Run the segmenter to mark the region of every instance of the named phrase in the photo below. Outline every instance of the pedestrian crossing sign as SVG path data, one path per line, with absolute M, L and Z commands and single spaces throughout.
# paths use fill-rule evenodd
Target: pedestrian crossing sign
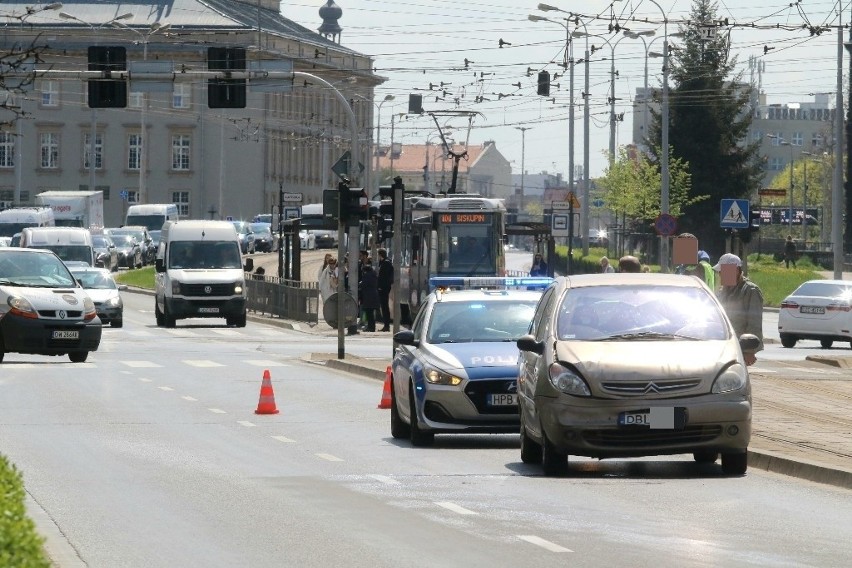
M 722 199 L 720 211 L 720 228 L 743 229 L 749 227 L 750 205 L 748 199 Z

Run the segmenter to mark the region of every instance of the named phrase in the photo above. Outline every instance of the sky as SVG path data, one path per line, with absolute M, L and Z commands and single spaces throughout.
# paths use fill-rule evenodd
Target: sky
M 511 162 L 513 173 L 520 174 L 522 163 L 527 174 L 560 173 L 567 178 L 569 159 L 569 111 L 572 91 L 562 65 L 569 30 L 588 31 L 589 37 L 573 37 L 573 58 L 581 60 L 587 45 L 604 48 L 596 51 L 589 59 L 589 173 L 592 178 L 605 173 L 610 138 L 609 103 L 612 61 L 615 67 L 615 115 L 623 114 L 623 121 L 617 122 L 616 147 L 631 143 L 635 90 L 644 86 L 647 60 L 649 88 L 662 85 L 662 59 L 646 56 L 646 52 L 662 52 L 665 11 L 671 45 L 676 47 L 678 27 L 687 25 L 693 3 L 685 0 L 547 1 L 564 12 L 539 10 L 537 0 L 334 0 L 343 11 L 341 45 L 373 57 L 376 74 L 388 79 L 376 89 L 376 102 L 392 94 L 395 100 L 383 103 L 379 114 L 382 145 L 390 144 L 391 115 L 407 112 L 409 94 L 422 94 L 424 111 L 462 111 L 473 114 L 473 119 L 440 117 L 441 126 L 449 126 L 457 143 L 468 139 L 471 145 L 493 140 L 498 150 Z M 844 26 L 842 41 L 849 41 L 848 25 L 852 16 L 852 1 L 837 3 L 825 0 L 719 0 L 716 4 L 718 20 L 728 22 L 716 30 L 731 37 L 731 52 L 744 79 L 757 78 L 754 68 L 763 67 L 759 82 L 769 104 L 812 102 L 816 93 L 831 93 L 832 105 L 835 97 L 838 66 L 838 26 Z M 394 118 L 394 142 L 422 144 L 435 139 L 436 125 L 429 116 Z M 281 11 L 284 16 L 314 31 L 322 24 L 317 11 L 327 0 L 282 1 Z M 574 68 L 575 136 L 574 167 L 583 165 L 583 103 L 584 67 L 580 63 Z M 548 98 L 536 94 L 537 73 L 542 70 L 557 74 Z M 635 32 L 656 32 L 645 37 L 646 43 L 608 30 L 611 22 Z M 848 78 L 849 56 L 843 49 L 844 90 Z M 578 28 L 569 17 L 570 11 L 580 15 L 586 25 Z M 529 14 L 546 17 L 552 21 L 529 21 Z

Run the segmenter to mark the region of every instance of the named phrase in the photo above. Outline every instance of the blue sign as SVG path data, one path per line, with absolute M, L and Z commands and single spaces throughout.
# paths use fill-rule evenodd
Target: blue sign
M 743 229 L 749 227 L 750 205 L 748 199 L 722 199 L 720 210 L 720 228 Z
M 129 195 L 129 194 L 127 190 L 124 190 L 120 191 L 120 197 L 121 199 L 126 201 Z

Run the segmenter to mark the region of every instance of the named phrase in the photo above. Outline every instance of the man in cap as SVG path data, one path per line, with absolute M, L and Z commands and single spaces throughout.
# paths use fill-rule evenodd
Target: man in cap
M 743 353 L 746 364 L 751 365 L 756 362 L 755 352 L 763 349 L 762 319 L 764 299 L 760 287 L 743 275 L 741 259 L 736 255 L 728 253 L 722 255 L 713 269 L 720 273 L 722 286 L 718 293 L 719 299 L 725 309 L 737 335 L 754 334 L 760 341 L 758 348 L 753 352 Z M 733 275 L 727 273 L 733 271 Z

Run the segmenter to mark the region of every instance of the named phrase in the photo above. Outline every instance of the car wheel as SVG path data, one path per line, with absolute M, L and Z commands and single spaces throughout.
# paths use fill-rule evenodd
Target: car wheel
M 395 390 L 392 379 L 391 382 L 391 409 L 390 416 L 391 434 L 394 439 L 404 439 L 410 437 L 410 429 L 408 424 L 404 423 L 399 413 L 397 405 L 397 399 L 395 394 Z
M 824 339 L 819 341 L 822 348 L 826 349 L 830 349 L 831 348 L 833 344 L 833 340 L 828 339 Z
M 68 354 L 69 358 L 72 363 L 82 363 L 86 361 L 89 354 L 89 352 L 83 351 L 81 352 L 73 352 Z
M 559 451 L 547 437 L 546 433 L 542 432 L 543 443 L 542 446 L 542 463 L 545 476 L 554 476 L 563 475 L 568 472 L 568 455 Z
M 520 435 L 520 450 L 522 462 L 526 464 L 542 464 L 543 455 L 542 446 L 530 438 L 524 426 L 523 417 L 521 418 Z
M 781 339 L 781 343 L 784 348 L 792 348 L 797 344 L 797 339 L 793 336 L 786 334 L 781 334 L 780 339 Z
M 0 363 L 2 363 L 5 353 L 5 348 L 2 339 L 2 337 L 0 337 Z
M 700 463 L 714 463 L 718 459 L 719 453 L 711 450 L 700 450 L 693 453 L 693 457 L 695 462 Z
M 226 318 L 226 323 L 228 326 L 241 327 L 245 327 L 247 320 L 246 314 L 229 317 Z
M 156 323 L 158 327 L 162 327 L 165 324 L 163 315 L 159 308 L 158 304 L 155 299 L 155 315 Z
M 721 457 L 721 467 L 723 472 L 727 475 L 744 475 L 747 470 L 747 461 L 748 455 L 746 451 L 741 453 L 723 453 Z
M 176 327 L 176 318 L 172 316 L 169 312 L 167 305 L 164 305 L 164 309 L 163 316 L 164 326 L 167 328 L 172 328 Z
M 118 328 L 122 328 L 123 326 L 123 319 L 116 319 L 111 322 L 111 327 Z
M 421 430 L 418 423 L 414 394 L 415 390 L 413 385 L 411 385 L 409 400 L 410 404 L 410 417 L 409 438 L 412 446 L 421 447 L 432 445 L 434 442 L 434 433 Z

